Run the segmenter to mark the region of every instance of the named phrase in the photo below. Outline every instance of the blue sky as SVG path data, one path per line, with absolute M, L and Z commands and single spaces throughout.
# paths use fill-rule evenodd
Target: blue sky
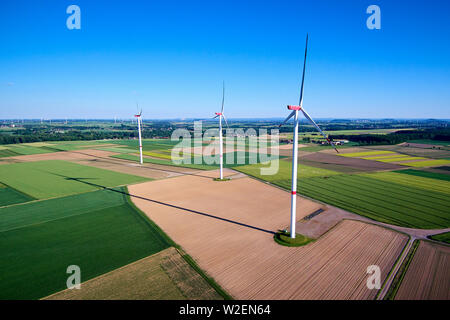
M 286 105 L 298 103 L 298 99 L 306 32 L 310 35 L 303 107 L 315 118 L 450 118 L 450 44 L 449 1 L 262 1 L 134 1 L 64 0 L 44 1 L 2 0 L 0 4 L 0 118 L 129 118 L 136 110 L 136 100 L 143 107 L 145 118 L 209 117 L 220 108 L 222 79 L 226 84 L 226 113 L 228 117 L 283 117 L 287 115 Z M 81 30 L 68 30 L 66 26 L 66 8 L 73 3 L 81 8 Z M 366 26 L 366 8 L 373 3 L 381 8 L 381 30 L 369 30 Z

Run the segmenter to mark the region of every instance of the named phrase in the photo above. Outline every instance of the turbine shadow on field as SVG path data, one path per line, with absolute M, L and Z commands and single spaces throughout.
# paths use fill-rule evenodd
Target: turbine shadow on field
M 173 208 L 187 212 L 200 215 L 211 218 L 230 223 L 244 227 L 260 231 L 271 234 L 275 234 L 275 232 L 240 222 L 220 217 L 210 214 L 190 209 L 151 199 L 135 195 L 130 194 L 130 193 L 119 190 L 112 188 L 89 182 L 83 180 L 92 178 L 75 178 L 62 175 L 58 174 L 54 174 L 63 177 L 68 180 L 71 180 L 86 184 L 100 188 L 105 189 L 116 192 L 136 198 Z

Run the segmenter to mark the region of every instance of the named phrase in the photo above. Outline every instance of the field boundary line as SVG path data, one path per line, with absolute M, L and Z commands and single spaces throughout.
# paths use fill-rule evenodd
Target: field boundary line
M 27 202 L 30 202 L 36 200 L 40 200 L 36 198 L 35 197 L 28 194 L 17 189 L 2 181 L 0 181 L 0 183 L 13 190 L 17 192 L 33 199 L 33 200 Z M 1 208 L 9 206 L 9 205 L 5 206 L 0 207 Z M 21 203 L 16 203 L 19 204 L 23 204 Z M 13 205 L 15 204 L 10 204 Z
M 410 265 L 415 256 L 417 250 L 422 240 L 415 239 L 410 250 L 404 260 L 398 271 L 394 277 L 391 285 L 389 289 L 386 293 L 383 300 L 394 300 L 397 293 L 409 268 Z
M 410 251 L 413 244 L 416 239 L 413 237 L 409 236 L 408 242 L 405 245 L 396 262 L 389 273 L 384 282 L 380 290 L 375 298 L 375 300 L 383 300 L 384 298 L 388 292 L 396 275 L 404 261 Z

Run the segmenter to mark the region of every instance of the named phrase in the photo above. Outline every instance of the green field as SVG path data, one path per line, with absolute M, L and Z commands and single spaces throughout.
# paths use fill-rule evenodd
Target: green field
M 143 160 L 144 163 L 150 163 L 162 165 L 172 166 L 176 166 L 189 168 L 203 170 L 209 170 L 214 169 L 214 168 L 208 165 L 194 164 L 183 164 L 177 165 L 172 162 L 173 161 L 162 159 L 156 159 L 152 158 L 144 157 Z M 130 154 L 121 154 L 117 155 L 110 156 L 112 157 L 131 161 L 138 162 L 140 161 L 140 157 L 138 155 Z
M 261 168 L 268 168 L 272 165 L 269 162 L 252 165 L 241 166 L 234 168 L 237 170 L 249 175 L 257 177 L 270 182 L 275 182 L 281 180 L 291 179 L 292 170 L 292 166 L 290 161 L 283 160 L 275 161 L 272 166 L 276 166 L 278 161 L 278 173 L 274 175 L 261 175 Z M 298 177 L 306 178 L 309 177 L 322 177 L 336 175 L 341 173 L 335 171 L 309 166 L 299 163 L 298 166 Z
M 431 140 L 430 140 L 424 139 L 420 140 L 412 140 L 406 141 L 410 143 L 424 144 L 439 145 L 446 146 L 450 146 L 450 141 Z
M 37 299 L 66 288 L 67 275 L 66 270 L 69 265 L 78 265 L 81 270 L 81 280 L 85 281 L 169 247 L 170 243 L 157 227 L 141 216 L 134 208 L 125 194 L 109 190 L 101 190 L 84 194 L 18 205 L 11 207 L 0 208 L 0 238 L 0 251 L 2 255 L 0 262 L 0 299 Z M 126 191 L 121 188 L 116 191 Z
M 430 238 L 434 240 L 441 241 L 450 244 L 450 232 L 447 232 L 443 233 L 431 236 Z
M 87 141 L 65 141 L 49 142 L 50 145 L 51 143 L 51 147 L 57 149 L 61 151 L 70 151 L 77 150 L 85 148 L 94 148 L 101 147 L 105 145 L 110 143 L 109 141 L 95 140 L 89 140 Z
M 308 168 L 304 167 L 302 175 L 302 165 L 299 165 L 298 192 L 312 198 L 379 221 L 407 227 L 430 229 L 445 228 L 450 227 L 450 183 L 442 180 L 392 172 L 384 172 L 352 175 L 332 173 L 324 171 L 314 171 L 324 169 Z M 288 190 L 291 188 L 290 170 L 291 164 L 280 166 L 280 171 L 277 175 L 267 176 L 261 175 L 257 166 L 239 167 L 235 169 L 282 187 Z M 284 162 L 280 160 L 280 165 Z
M 176 166 L 196 169 L 205 170 L 210 170 L 218 168 L 219 164 L 214 163 L 210 164 L 205 161 L 205 159 L 192 155 L 190 164 L 184 163 L 177 164 L 173 162 L 169 159 L 158 159 L 146 157 L 143 158 L 144 163 L 149 163 L 172 166 Z M 239 166 L 243 166 L 255 160 L 259 163 L 260 161 L 267 160 L 258 154 L 246 152 L 242 155 L 238 152 L 232 152 L 228 153 L 224 153 L 224 168 L 233 168 Z M 116 158 L 138 162 L 139 162 L 139 156 L 134 154 L 120 154 L 111 156 L 111 157 Z M 201 160 L 201 164 L 194 163 L 196 157 Z M 281 156 L 278 158 L 286 158 Z
M 165 149 L 171 149 L 180 142 L 176 141 L 172 141 L 169 139 L 143 139 L 142 141 L 143 149 L 148 151 L 152 150 Z M 134 147 L 137 152 L 139 144 L 138 140 L 133 139 L 130 139 L 126 140 L 109 140 L 105 141 L 105 143 L 116 144 L 129 147 L 134 149 Z
M 56 152 L 60 150 L 54 149 L 50 146 L 44 145 L 37 143 L 36 145 L 32 144 L 22 144 L 6 145 L 2 145 L 0 151 L 0 157 L 7 157 L 25 155 L 40 154 L 45 153 Z
M 4 206 L 9 205 L 27 202 L 35 199 L 31 197 L 18 191 L 11 188 L 0 183 L 0 207 Z
M 140 177 L 116 172 L 73 163 L 59 160 L 50 160 L 48 161 L 26 162 L 22 163 L 6 164 L 0 166 L 0 182 L 25 194 L 38 199 L 57 197 L 96 190 L 105 187 L 112 187 L 146 181 L 149 179 Z
M 410 175 L 423 177 L 435 179 L 447 181 L 450 181 L 450 175 L 446 174 L 437 173 L 419 170 L 409 169 L 405 169 L 407 170 L 403 170 L 393 171 L 395 172 L 404 174 L 408 174 Z

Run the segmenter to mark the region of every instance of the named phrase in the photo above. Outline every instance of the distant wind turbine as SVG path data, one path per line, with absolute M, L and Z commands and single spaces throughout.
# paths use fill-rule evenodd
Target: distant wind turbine
M 227 126 L 229 128 L 226 118 L 224 114 L 224 100 L 225 86 L 223 82 L 223 91 L 222 106 L 220 114 L 216 112 L 214 117 L 212 118 L 214 119 L 218 117 L 219 117 L 219 143 L 220 163 L 220 178 L 222 181 L 223 177 L 223 146 L 222 127 L 222 118 L 224 119 Z
M 291 218 L 290 237 L 294 239 L 296 235 L 295 231 L 296 219 L 296 202 L 297 180 L 298 151 L 298 128 L 299 122 L 298 115 L 298 111 L 301 111 L 303 114 L 326 139 L 328 143 L 332 145 L 337 153 L 338 151 L 335 145 L 313 120 L 302 106 L 303 98 L 303 93 L 305 72 L 308 38 L 307 34 L 306 39 L 305 54 L 304 61 L 300 93 L 299 106 L 288 105 L 287 108 L 292 111 L 289 115 L 280 126 L 286 123 L 290 118 L 294 117 L 294 132 L 293 141 L 292 164 L 292 176 L 291 199 Z
M 142 108 L 140 112 L 140 113 L 135 115 L 135 116 L 137 119 L 138 128 L 139 140 L 140 160 L 140 163 L 142 166 L 143 162 L 142 144 L 141 131 L 141 122 Z M 137 106 L 138 108 L 138 105 Z

